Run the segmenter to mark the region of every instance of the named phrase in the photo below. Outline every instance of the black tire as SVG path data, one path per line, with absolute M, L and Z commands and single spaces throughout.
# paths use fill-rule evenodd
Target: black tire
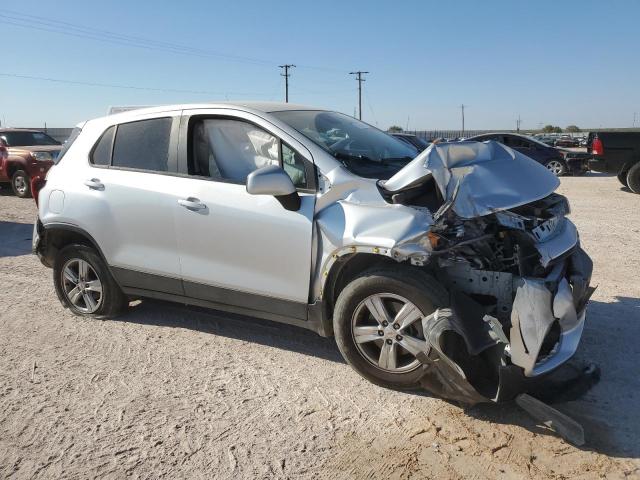
M 14 194 L 20 198 L 27 198 L 31 197 L 31 192 L 30 179 L 28 175 L 22 170 L 18 170 L 13 174 L 11 184 Z
M 127 299 L 111 274 L 107 266 L 100 256 L 93 248 L 79 244 L 72 244 L 62 249 L 57 255 L 54 263 L 53 274 L 56 293 L 63 306 L 76 315 L 99 319 L 114 318 L 123 312 L 128 306 Z M 81 260 L 88 263 L 101 285 L 101 296 L 96 310 L 90 312 L 84 311 L 70 300 L 65 288 L 72 284 L 65 280 L 63 272 L 65 265 L 69 265 L 77 260 Z
M 623 186 L 628 187 L 627 180 L 628 171 L 622 171 L 617 174 L 617 177 L 620 182 Z
M 627 174 L 627 185 L 635 194 L 640 194 L 640 161 L 630 168 Z
M 383 370 L 372 364 L 359 350 L 354 339 L 352 327 L 352 319 L 359 305 L 370 295 L 385 293 L 402 296 L 416 306 L 423 315 L 428 315 L 438 308 L 447 306 L 449 302 L 448 293 L 434 278 L 422 271 L 409 267 L 399 265 L 395 268 L 389 267 L 373 269 L 365 272 L 350 282 L 342 291 L 337 300 L 333 314 L 334 333 L 338 347 L 346 361 L 362 376 L 373 383 L 383 387 L 399 390 L 412 390 L 420 388 L 419 380 L 425 375 L 425 365 L 420 365 L 411 371 L 396 373 Z

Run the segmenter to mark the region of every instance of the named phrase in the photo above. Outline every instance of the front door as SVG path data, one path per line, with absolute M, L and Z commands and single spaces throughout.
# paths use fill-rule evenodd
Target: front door
M 177 179 L 176 187 L 181 197 L 176 206 L 177 238 L 184 289 L 187 296 L 219 303 L 305 320 L 310 285 L 313 216 L 315 203 L 313 168 L 309 152 L 304 158 L 300 152 L 304 148 L 291 138 L 282 139 L 283 133 L 276 135 L 261 118 L 247 114 L 243 117 L 201 115 L 183 118 L 181 139 L 187 139 L 186 145 L 181 145 L 181 159 L 186 161 L 187 175 Z M 300 211 L 288 211 L 273 196 L 248 194 L 245 185 L 246 177 L 252 170 L 271 164 L 279 164 L 290 175 L 302 198 Z

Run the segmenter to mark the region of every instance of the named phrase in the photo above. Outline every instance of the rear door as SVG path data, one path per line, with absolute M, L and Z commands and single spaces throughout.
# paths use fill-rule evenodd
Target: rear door
M 181 200 L 175 204 L 177 223 L 177 237 L 184 288 L 187 295 L 199 299 L 306 320 L 311 270 L 312 230 L 315 201 L 315 173 L 310 152 L 300 143 L 261 117 L 245 112 L 221 109 L 217 110 L 186 112 L 182 121 L 179 159 L 182 176 L 175 184 Z M 248 173 L 267 164 L 280 164 L 291 177 L 302 199 L 300 211 L 288 211 L 272 196 L 247 194 L 245 182 Z
M 124 286 L 182 295 L 179 261 L 175 229 L 175 205 L 178 198 L 174 180 L 177 169 L 176 154 L 180 112 L 161 117 L 148 118 L 112 126 L 105 131 L 90 152 L 88 165 L 81 173 L 80 197 L 74 203 L 77 210 L 74 215 L 98 243 L 120 284 Z

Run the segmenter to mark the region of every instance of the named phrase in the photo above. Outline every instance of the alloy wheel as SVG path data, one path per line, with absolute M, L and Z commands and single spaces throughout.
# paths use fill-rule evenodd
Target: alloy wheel
M 564 172 L 564 165 L 559 161 L 555 160 L 551 160 L 546 164 L 546 168 L 551 171 L 554 175 L 559 176 L 563 174 Z
M 27 184 L 26 180 L 23 176 L 19 175 L 14 178 L 14 187 L 17 192 L 21 195 L 25 194 L 27 190 Z
M 423 334 L 421 320 L 424 315 L 413 303 L 401 296 L 389 293 L 373 294 L 364 299 L 355 310 L 352 319 L 352 336 L 359 353 L 372 365 L 387 372 L 396 373 L 404 373 L 414 370 L 420 366 L 420 362 L 416 357 L 427 350 Z
M 64 294 L 70 303 L 78 310 L 83 313 L 93 313 L 98 310 L 102 302 L 102 283 L 93 267 L 86 261 L 78 258 L 74 258 L 67 261 L 62 269 L 62 282 Z

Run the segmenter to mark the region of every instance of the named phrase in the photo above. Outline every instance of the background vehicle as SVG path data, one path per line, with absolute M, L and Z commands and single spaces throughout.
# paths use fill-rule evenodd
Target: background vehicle
M 563 151 L 545 144 L 533 138 L 524 135 L 509 133 L 492 133 L 488 134 L 484 134 L 469 138 L 469 140 L 479 141 L 494 140 L 499 142 L 524 154 L 540 163 L 546 167 L 557 176 L 561 176 L 568 173 L 579 174 L 586 171 L 586 156 L 578 153 Z
M 32 246 L 45 265 L 53 268 L 54 287 L 63 305 L 79 316 L 109 318 L 126 309 L 128 296 L 156 298 L 209 307 L 297 325 L 325 335 L 333 335 L 345 360 L 364 377 L 383 386 L 410 390 L 424 384 L 436 393 L 471 403 L 512 398 L 527 378 L 543 376 L 571 358 L 581 337 L 590 290 L 591 260 L 581 248 L 565 197 L 554 193 L 560 181 L 535 161 L 497 142 L 442 143 L 414 158 L 415 149 L 375 128 L 344 114 L 288 104 L 181 105 L 134 111 L 89 121 L 70 140 L 42 190 Z M 540 332 L 525 341 L 523 332 Z
M 592 154 L 592 158 L 589 162 L 590 168 L 596 171 L 616 174 L 620 182 L 631 189 L 635 193 L 640 193 L 640 132 L 590 132 L 587 139 L 587 149 Z
M 31 196 L 31 182 L 35 176 L 44 177 L 56 158 L 61 149 L 61 144 L 46 134 L 37 130 L 17 129 L 0 129 L 0 137 L 7 149 L 7 157 L 0 156 L 0 182 L 11 182 L 12 189 L 17 196 L 22 198 Z
M 413 134 L 403 133 L 391 133 L 391 135 L 407 143 L 416 148 L 418 152 L 422 152 L 424 150 L 430 145 L 427 141 L 422 139 Z
M 554 143 L 555 147 L 578 147 L 579 145 L 579 140 L 572 137 L 568 135 L 562 135 L 562 136 L 556 139 Z

